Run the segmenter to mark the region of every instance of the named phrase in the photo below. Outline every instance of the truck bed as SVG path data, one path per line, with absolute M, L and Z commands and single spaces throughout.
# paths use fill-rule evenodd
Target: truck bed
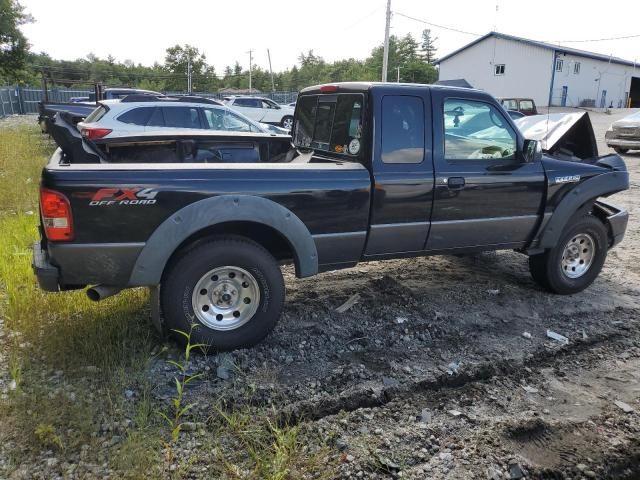
M 175 212 L 188 205 L 213 197 L 241 192 L 243 196 L 261 197 L 283 206 L 295 214 L 306 226 L 316 245 L 319 265 L 334 265 L 359 259 L 364 248 L 368 225 L 371 185 L 368 169 L 358 163 L 328 161 L 311 156 L 306 163 L 257 164 L 131 163 L 107 164 L 66 164 L 62 152 L 58 150 L 42 173 L 43 188 L 54 188 L 68 198 L 74 215 L 75 235 L 73 242 L 48 244 L 51 256 L 65 266 L 62 275 L 63 283 L 71 285 L 83 283 L 127 284 L 135 260 L 152 233 Z M 97 257 L 95 246 L 101 244 L 100 253 Z M 212 211 L 212 221 L 218 212 Z

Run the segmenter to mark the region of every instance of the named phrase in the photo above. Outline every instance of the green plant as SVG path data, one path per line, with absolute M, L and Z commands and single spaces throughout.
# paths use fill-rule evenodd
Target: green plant
M 171 430 L 171 441 L 175 443 L 179 436 L 183 424 L 182 418 L 195 404 L 191 404 L 183 405 L 184 389 L 186 385 L 197 378 L 202 377 L 201 373 L 190 375 L 187 371 L 192 350 L 196 348 L 206 348 L 206 344 L 191 344 L 192 331 L 198 326 L 192 322 L 189 333 L 179 330 L 173 330 L 178 334 L 183 335 L 186 339 L 186 343 L 184 351 L 184 359 L 180 362 L 169 360 L 166 362 L 177 368 L 179 372 L 179 376 L 174 377 L 175 385 L 175 395 L 172 400 L 173 412 L 170 416 L 161 411 L 157 411 L 158 415 L 166 421 Z
M 19 390 L 21 384 L 22 378 L 22 362 L 18 353 L 14 346 L 9 352 L 8 364 L 10 376 L 12 380 L 13 388 L 15 390 Z
M 63 450 L 63 444 L 61 438 L 56 434 L 55 429 L 51 424 L 40 424 L 34 429 L 34 434 L 39 443 L 44 447 L 49 448 L 54 448 L 59 450 Z

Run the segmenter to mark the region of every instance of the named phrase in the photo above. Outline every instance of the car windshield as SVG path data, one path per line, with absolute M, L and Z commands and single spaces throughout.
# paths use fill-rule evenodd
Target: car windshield
M 360 141 L 362 126 L 363 94 L 342 94 L 328 95 L 322 94 L 320 95 L 305 95 L 299 98 L 296 114 L 296 122 L 293 134 L 293 144 L 299 147 L 346 155 L 357 156 L 360 151 Z

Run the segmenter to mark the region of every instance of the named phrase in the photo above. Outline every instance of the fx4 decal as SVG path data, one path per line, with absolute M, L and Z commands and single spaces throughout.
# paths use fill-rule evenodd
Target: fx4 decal
M 562 183 L 570 183 L 579 182 L 582 176 L 578 175 L 570 175 L 568 176 L 561 176 L 555 177 L 554 182 L 555 183 L 557 184 Z
M 119 187 L 117 188 L 102 188 L 94 192 L 76 192 L 71 195 L 77 198 L 86 198 L 90 200 L 88 205 L 93 206 L 128 205 L 151 205 L 156 203 L 156 197 L 158 191 L 150 188 L 134 187 Z

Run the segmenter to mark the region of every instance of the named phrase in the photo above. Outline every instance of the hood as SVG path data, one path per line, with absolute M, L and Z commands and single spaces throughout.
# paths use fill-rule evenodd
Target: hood
M 572 113 L 557 113 L 546 115 L 537 115 L 520 118 L 514 121 L 526 139 L 540 140 L 543 151 L 551 156 L 574 157 L 581 160 L 598 156 L 597 144 L 591 122 L 587 112 L 574 112 Z

